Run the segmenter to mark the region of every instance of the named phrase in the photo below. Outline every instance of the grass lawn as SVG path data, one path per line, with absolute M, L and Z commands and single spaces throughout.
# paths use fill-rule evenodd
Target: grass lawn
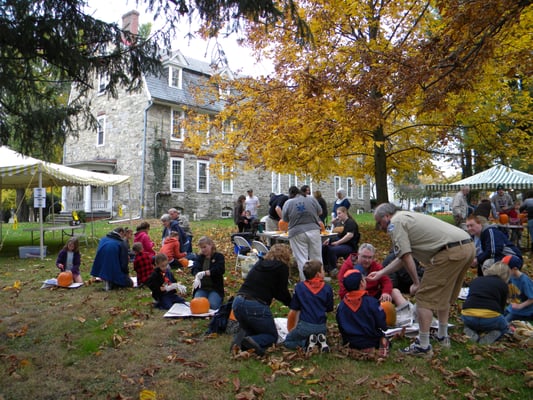
M 462 325 L 457 319 L 461 301 L 452 310 L 452 349 L 442 349 L 436 344 L 433 359 L 406 358 L 396 350 L 410 342 L 408 338 L 395 336 L 390 356 L 385 360 L 368 357 L 340 346 L 340 339 L 333 312 L 329 317 L 328 340 L 333 352 L 309 356 L 277 346 L 261 359 L 247 353 L 233 358 L 229 352 L 231 337 L 227 335 L 204 335 L 209 321 L 205 319 L 163 319 L 164 312 L 153 308 L 150 292 L 141 288 L 103 292 L 101 283 L 93 282 L 89 274 L 98 238 L 116 226 L 100 220 L 87 228 L 91 246 L 82 245 L 82 275 L 86 284 L 78 289 L 40 289 L 43 280 L 57 276 L 55 257 L 62 246 L 60 234 L 47 233 L 46 242 L 50 254 L 44 259 L 18 259 L 18 246 L 29 245 L 30 234 L 22 230 L 31 224 L 21 223 L 16 231 L 11 225 L 3 224 L 0 263 L 0 399 L 321 399 L 436 399 L 528 399 L 532 397 L 525 372 L 533 370 L 532 350 L 519 343 L 507 340 L 492 346 L 471 345 L 462 334 Z M 234 270 L 235 261 L 230 236 L 234 229 L 232 220 L 191 222 L 196 241 L 202 235 L 210 235 L 226 258 L 226 297 L 236 293 L 242 282 L 240 273 Z M 364 240 L 378 247 L 377 258 L 381 261 L 388 253 L 390 242 L 387 234 L 374 230 L 372 214 L 356 215 Z M 161 227 L 159 221 L 150 219 L 152 239 L 159 247 Z M 175 277 L 189 288 L 188 300 L 193 278 L 177 271 Z M 276 316 L 286 317 L 288 309 L 275 301 L 272 307 Z M 531 275 L 531 263 L 528 252 L 524 270 Z M 336 282 L 332 282 L 335 292 L 338 288 Z M 293 278 L 298 278 L 293 268 Z

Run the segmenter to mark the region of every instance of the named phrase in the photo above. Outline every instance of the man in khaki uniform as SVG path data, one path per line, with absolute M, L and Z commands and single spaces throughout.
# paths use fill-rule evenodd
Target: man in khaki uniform
M 451 347 L 448 332 L 449 306 L 455 302 L 462 286 L 464 277 L 475 256 L 475 246 L 469 234 L 463 230 L 439 219 L 424 214 L 398 210 L 394 204 L 384 203 L 375 208 L 374 217 L 379 227 L 390 234 L 396 258 L 383 270 L 369 274 L 367 280 L 376 280 L 405 266 L 412 280 L 411 295 L 416 295 L 417 313 L 420 327 L 418 340 L 410 346 L 400 351 L 406 354 L 426 356 L 432 356 L 432 347 L 429 342 L 430 328 L 434 310 L 436 310 L 439 323 L 437 339 L 443 347 Z M 419 260 L 425 267 L 422 283 L 420 283 L 413 257 Z

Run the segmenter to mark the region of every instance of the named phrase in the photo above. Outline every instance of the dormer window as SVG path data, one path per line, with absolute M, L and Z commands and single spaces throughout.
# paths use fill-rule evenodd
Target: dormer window
M 170 87 L 174 87 L 180 89 L 182 89 L 182 69 L 177 67 L 169 66 L 169 85 Z
M 109 76 L 108 74 L 104 72 L 105 73 L 99 73 L 98 76 L 98 94 L 102 94 L 105 93 L 107 86 L 109 83 Z

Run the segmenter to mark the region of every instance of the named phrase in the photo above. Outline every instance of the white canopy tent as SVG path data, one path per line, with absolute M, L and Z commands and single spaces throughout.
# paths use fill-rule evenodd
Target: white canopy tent
M 27 156 L 25 156 L 5 146 L 0 146 L 0 190 L 7 189 L 46 187 L 77 186 L 113 186 L 130 182 L 130 177 L 125 175 L 117 175 L 100 173 L 68 167 L 58 164 L 47 162 Z M 43 250 L 44 246 L 42 207 L 40 210 L 40 252 L 41 258 L 44 258 Z
M 526 189 L 533 189 L 533 175 L 505 166 L 498 164 L 491 168 L 474 175 L 450 184 L 436 184 L 426 185 L 426 190 L 431 191 L 445 191 L 460 190 L 463 186 L 468 185 L 471 189 L 478 190 L 490 190 L 495 191 L 498 185 L 503 185 L 507 189 L 523 190 Z

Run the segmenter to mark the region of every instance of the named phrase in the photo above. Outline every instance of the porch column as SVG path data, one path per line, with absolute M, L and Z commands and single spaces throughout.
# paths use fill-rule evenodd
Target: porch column
M 107 189 L 107 207 L 106 211 L 109 211 L 111 216 L 113 217 L 113 191 L 114 187 L 112 186 L 108 186 Z
M 83 195 L 84 203 L 84 210 L 86 213 L 90 213 L 92 210 L 91 204 L 92 200 L 92 195 L 91 186 L 89 185 L 84 187 L 84 197 Z
M 63 186 L 61 189 L 61 198 L 62 210 L 60 211 L 70 211 L 70 206 L 67 202 L 67 187 Z

